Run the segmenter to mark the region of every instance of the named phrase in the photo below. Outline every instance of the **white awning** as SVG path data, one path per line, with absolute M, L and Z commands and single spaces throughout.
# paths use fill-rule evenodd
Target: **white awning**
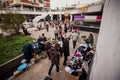
M 102 8 L 103 4 L 98 4 L 100 5 L 92 5 L 88 7 L 88 12 L 98 12 L 102 10 Z
M 96 22 L 96 20 L 97 16 L 85 16 L 85 17 L 84 21 L 91 22 Z

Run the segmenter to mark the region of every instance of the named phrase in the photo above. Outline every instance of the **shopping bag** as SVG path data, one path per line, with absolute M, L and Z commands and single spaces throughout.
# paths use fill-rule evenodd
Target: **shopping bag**
M 18 66 L 17 70 L 20 71 L 21 71 L 25 70 L 28 66 L 28 64 L 26 63 L 21 64 L 20 66 Z

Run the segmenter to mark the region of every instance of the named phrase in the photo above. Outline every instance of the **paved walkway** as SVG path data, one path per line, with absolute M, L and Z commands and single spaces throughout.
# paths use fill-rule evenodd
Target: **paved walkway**
M 50 60 L 47 59 L 49 58 L 46 58 L 39 61 L 39 62 L 33 65 L 29 68 L 28 69 L 28 70 L 16 76 L 11 79 L 8 80 L 44 80 L 45 76 L 47 75 L 50 64 Z M 62 71 L 61 73 L 57 73 L 56 71 L 56 67 L 53 68 L 51 78 L 52 76 L 53 80 L 74 80 L 70 77 L 72 76 L 67 75 L 67 74 L 64 69 L 65 67 L 61 64 L 63 64 L 63 58 L 64 60 L 63 56 L 60 61 L 60 70 Z M 36 39 L 43 33 L 45 33 L 46 36 L 49 37 L 54 37 L 54 28 L 50 28 L 49 31 L 50 32 L 46 32 L 46 29 L 39 31 L 34 31 L 37 29 L 33 28 L 31 28 L 27 31 L 29 31 L 33 34 L 30 36 Z M 71 57 L 74 53 L 75 49 L 72 48 L 72 40 L 70 40 L 70 57 L 68 59 L 70 60 Z M 96 46 L 96 43 L 98 35 L 97 33 L 93 33 L 94 38 L 94 42 Z M 80 36 L 84 35 L 88 36 L 89 34 L 89 32 L 87 32 L 81 31 Z M 77 42 L 77 44 L 76 48 L 79 46 L 80 42 Z M 68 35 L 72 34 L 70 33 L 66 34 Z

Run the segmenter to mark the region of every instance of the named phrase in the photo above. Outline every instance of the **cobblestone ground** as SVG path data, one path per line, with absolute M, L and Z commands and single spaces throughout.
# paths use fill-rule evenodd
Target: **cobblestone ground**
M 41 60 L 40 61 L 33 65 L 24 72 L 16 76 L 14 76 L 10 79 L 8 80 L 44 80 L 44 79 L 46 76 L 47 75 L 50 64 L 50 60 L 47 58 Z M 52 70 L 52 74 L 51 76 L 53 80 L 75 80 L 70 74 L 66 73 L 64 69 L 66 68 L 62 65 L 63 63 L 63 59 L 65 58 L 61 57 L 60 64 L 60 70 L 63 72 L 58 73 L 57 74 L 56 69 L 55 65 L 54 68 Z M 27 31 L 29 31 L 33 34 L 30 36 L 36 39 L 43 33 L 45 33 L 46 36 L 49 37 L 54 37 L 54 28 L 50 28 L 49 31 L 50 32 L 46 32 L 46 29 L 40 31 L 36 31 L 36 28 L 31 28 Z M 74 53 L 75 49 L 72 48 L 72 40 L 70 40 L 70 57 L 68 59 L 68 63 L 71 57 Z M 92 33 L 94 37 L 94 42 L 95 44 L 93 45 L 96 45 L 98 34 L 96 33 Z M 88 36 L 90 32 L 87 32 L 81 31 L 80 36 L 84 35 Z M 76 48 L 79 46 L 80 42 L 77 42 L 77 44 Z M 69 35 L 72 33 L 68 32 L 67 35 Z M 86 70 L 88 69 L 87 67 Z

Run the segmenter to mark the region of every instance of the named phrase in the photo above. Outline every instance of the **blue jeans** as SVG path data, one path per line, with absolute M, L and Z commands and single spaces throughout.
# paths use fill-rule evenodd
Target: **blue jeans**
M 56 63 L 51 63 L 48 73 L 50 76 L 51 74 L 51 72 L 54 65 L 56 65 L 56 72 L 59 72 L 59 65 Z

